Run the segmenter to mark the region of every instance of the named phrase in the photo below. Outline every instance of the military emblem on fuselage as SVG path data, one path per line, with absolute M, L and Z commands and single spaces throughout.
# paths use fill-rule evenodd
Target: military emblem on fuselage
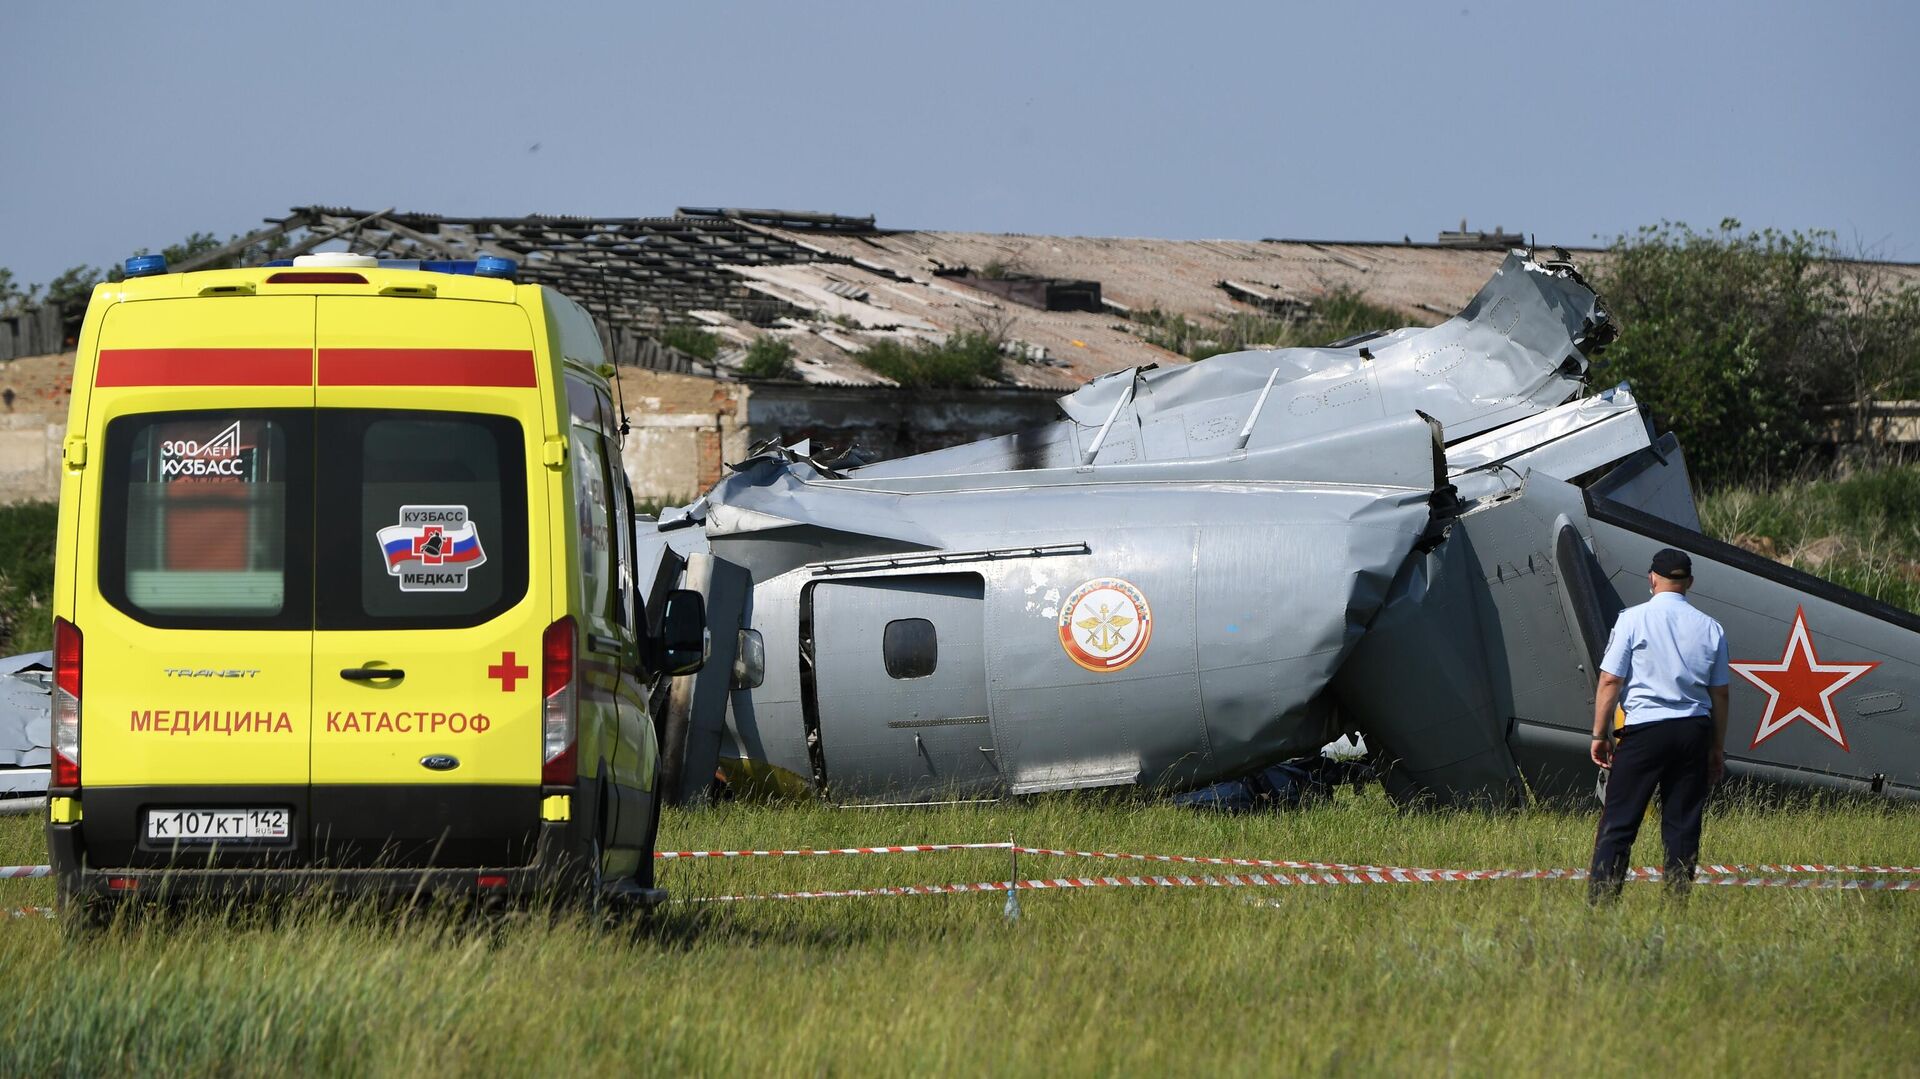
M 1151 636 L 1152 618 L 1147 599 L 1133 584 L 1118 578 L 1094 578 L 1075 588 L 1059 609 L 1059 635 L 1063 649 L 1076 664 L 1095 673 L 1112 673 L 1133 664 L 1143 652 Z
M 1797 720 L 1802 720 L 1847 752 L 1851 750 L 1832 700 L 1838 691 L 1881 665 L 1878 661 L 1856 662 L 1822 662 L 1815 649 L 1803 608 L 1797 607 L 1782 657 L 1778 662 L 1736 661 L 1729 663 L 1732 670 L 1767 694 L 1766 708 L 1749 747 L 1756 747 Z

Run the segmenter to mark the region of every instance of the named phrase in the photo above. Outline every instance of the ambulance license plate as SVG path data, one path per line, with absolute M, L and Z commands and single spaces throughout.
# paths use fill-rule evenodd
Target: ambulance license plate
M 151 840 L 214 841 L 233 840 L 283 840 L 288 837 L 290 811 L 286 809 L 171 809 L 148 811 L 146 837 Z

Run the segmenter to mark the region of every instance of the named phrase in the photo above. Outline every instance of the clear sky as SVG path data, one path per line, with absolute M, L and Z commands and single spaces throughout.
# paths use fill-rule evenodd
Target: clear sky
M 659 215 L 682 205 L 769 206 L 877 215 L 886 226 L 1066 234 L 1426 240 L 1459 222 L 1532 231 L 1542 243 L 1586 244 L 1662 219 L 1830 229 L 1887 257 L 1920 261 L 1919 8 L 1909 3 L 1310 3 L 717 3 L 99 3 L 5 0 L 0 19 L 0 263 L 31 283 L 81 261 L 101 266 L 200 230 L 227 236 L 306 203 L 461 214 Z

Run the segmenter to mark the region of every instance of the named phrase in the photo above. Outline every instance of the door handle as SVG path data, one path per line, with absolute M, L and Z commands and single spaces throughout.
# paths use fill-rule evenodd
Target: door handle
M 356 667 L 342 669 L 339 674 L 343 679 L 351 681 L 399 681 L 405 678 L 405 670 L 395 668 Z

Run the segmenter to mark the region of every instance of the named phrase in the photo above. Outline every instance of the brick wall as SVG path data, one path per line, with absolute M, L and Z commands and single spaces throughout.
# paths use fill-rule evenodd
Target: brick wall
M 631 429 L 623 450 L 623 460 L 638 501 L 673 504 L 684 503 L 711 487 L 721 476 L 724 462 L 743 458 L 749 442 L 744 424 L 749 385 L 645 369 L 621 368 L 619 381 Z
M 898 457 L 1000 434 L 1058 417 L 1051 395 L 1019 391 L 905 391 L 881 387 L 843 387 L 782 383 L 742 383 L 635 368 L 622 368 L 618 381 L 631 427 L 622 455 L 638 501 L 678 504 L 700 495 L 720 479 L 726 462 L 743 460 L 751 444 L 776 435 L 789 442 L 812 437 L 817 448 L 835 450 L 857 443 L 869 459 Z M 15 389 L 13 409 L 0 408 L 0 503 L 56 498 L 73 357 L 69 354 L 0 361 L 0 388 Z
M 60 455 L 66 417 L 64 413 L 55 418 L 44 413 L 0 412 L 0 504 L 28 501 L 54 500 L 58 496 Z
M 0 504 L 55 499 L 58 494 L 61 445 L 68 416 L 73 353 L 28 356 L 0 362 Z M 4 401 L 7 390 L 12 390 L 11 402 Z

